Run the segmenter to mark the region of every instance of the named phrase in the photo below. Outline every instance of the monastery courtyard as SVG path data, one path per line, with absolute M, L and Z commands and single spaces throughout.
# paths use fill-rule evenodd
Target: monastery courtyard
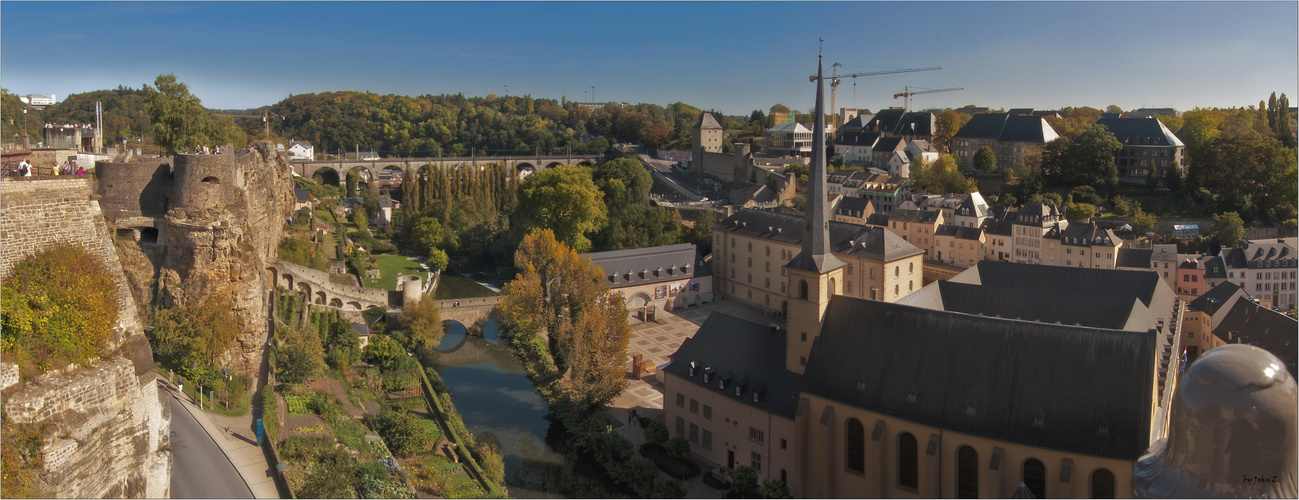
M 692 337 L 712 311 L 718 311 L 761 324 L 778 324 L 784 329 L 784 317 L 766 314 L 760 309 L 737 300 L 721 300 L 697 306 L 671 311 L 658 310 L 654 322 L 641 321 L 633 317 L 629 320 L 631 325 L 631 336 L 627 350 L 628 358 L 627 362 L 628 384 L 623 393 L 610 405 L 609 412 L 626 420 L 626 410 L 636 409 L 639 415 L 662 421 L 663 395 L 661 382 L 656 378 L 657 374 L 649 374 L 638 380 L 630 379 L 632 356 L 642 354 L 647 366 L 661 366 L 669 361 L 668 357 L 678 349 L 685 339 Z

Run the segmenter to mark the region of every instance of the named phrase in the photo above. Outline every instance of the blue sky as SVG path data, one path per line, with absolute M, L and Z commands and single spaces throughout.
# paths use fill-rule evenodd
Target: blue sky
M 838 106 L 878 109 L 903 103 L 891 97 L 905 86 L 925 88 L 964 87 L 964 91 L 916 96 L 912 108 L 979 106 L 1054 109 L 1064 106 L 1176 107 L 1231 107 L 1255 104 L 1275 90 L 1295 97 L 1299 71 L 1299 2 L 466 2 L 22 2 L 0 1 L 0 85 L 17 94 L 65 95 L 126 85 L 137 88 L 164 73 L 173 73 L 212 109 L 243 109 L 276 103 L 291 94 L 351 90 L 410 95 L 461 93 L 480 96 L 506 93 L 575 100 L 594 99 L 667 104 L 677 101 L 739 115 L 781 103 L 798 110 L 810 109 L 819 37 L 823 37 L 826 64 L 842 62 L 841 73 L 942 65 L 943 70 L 845 79 L 839 89 Z

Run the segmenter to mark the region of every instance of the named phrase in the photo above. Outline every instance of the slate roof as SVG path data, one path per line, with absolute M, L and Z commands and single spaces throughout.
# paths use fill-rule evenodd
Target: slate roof
M 701 113 L 701 115 L 699 120 L 694 128 L 699 129 L 723 129 L 723 128 L 712 114 L 708 112 Z
M 1248 259 L 1249 268 L 1278 267 L 1296 267 L 1296 243 L 1299 238 L 1292 238 L 1247 240 L 1247 247 L 1243 249 L 1243 253 Z M 1264 265 L 1265 261 L 1271 265 Z
M 835 214 L 856 217 L 861 217 L 865 212 L 867 208 L 871 206 L 871 202 L 867 199 L 863 198 L 847 197 L 843 197 L 836 207 Z
M 1200 259 L 1205 270 L 1205 279 L 1223 279 L 1227 278 L 1227 273 L 1226 266 L 1223 260 L 1220 256 L 1204 256 Z
M 919 151 L 924 152 L 938 152 L 938 150 L 930 143 L 932 142 L 922 139 L 917 139 L 910 141 L 910 145 L 914 145 Z
M 1118 117 L 1102 117 L 1096 123 L 1107 127 L 1119 142 L 1125 145 L 1141 145 L 1172 146 L 1179 147 L 1184 145 L 1173 133 L 1156 118 L 1152 117 L 1130 117 L 1126 118 Z
M 885 109 L 878 112 L 867 124 L 867 130 L 892 133 L 896 128 L 905 113 L 903 109 Z
M 1032 115 L 1034 110 L 1033 108 L 1013 108 L 1008 111 L 1008 115 L 1012 116 L 1023 115 Z
M 905 114 L 898 122 L 893 131 L 897 134 L 902 135 L 915 135 L 932 136 L 934 133 L 936 116 L 932 113 L 928 112 L 911 112 Z
M 1150 249 L 1139 249 L 1123 247 L 1117 250 L 1116 267 L 1123 268 L 1130 268 L 1151 269 L 1151 256 L 1153 251 Z
M 773 191 L 764 184 L 753 183 L 745 181 L 737 181 L 732 186 L 732 198 L 739 199 L 750 199 L 758 203 L 768 203 L 779 198 Z
M 960 129 L 954 134 L 953 138 L 988 139 L 995 139 L 999 137 L 1006 118 L 1006 113 L 984 113 L 973 115 L 969 121 Z
M 1031 202 L 1024 204 L 1017 213 L 1014 222 L 1019 225 L 1035 225 L 1043 227 L 1055 221 L 1048 222 L 1050 217 L 1054 217 L 1058 220 L 1060 214 L 1058 208 L 1054 205 L 1048 205 L 1037 202 Z
M 1216 316 L 1220 308 L 1233 302 L 1239 292 L 1243 293 L 1241 288 L 1233 282 L 1224 282 L 1210 289 L 1200 296 L 1188 303 L 1188 308 L 1203 312 L 1211 316 Z
M 890 214 L 877 212 L 866 218 L 866 225 L 884 227 L 889 225 Z
M 887 262 L 924 253 L 925 252 L 891 232 L 881 227 L 870 226 L 861 228 L 847 244 L 834 246 L 836 252 L 852 256 Z
M 1013 218 L 1008 219 L 986 219 L 983 228 L 986 233 L 996 235 L 1005 236 L 1009 236 L 1013 235 Z M 1011 212 L 1012 218 L 1015 212 Z
M 955 134 L 954 138 L 987 139 L 993 139 L 1003 142 L 1027 142 L 1044 143 L 1055 139 L 1059 136 L 1044 118 L 1029 114 L 1017 115 L 1010 113 L 986 113 L 975 115 Z
M 1157 274 L 1147 271 L 1104 270 L 1059 266 L 1048 266 L 989 261 L 983 261 L 952 278 L 953 281 L 1007 289 L 1019 289 L 1049 292 L 1067 292 L 1079 295 L 1102 296 L 1124 296 L 1135 297 L 1148 307 L 1153 302 L 1169 301 L 1171 307 L 1172 294 L 1166 285 L 1160 288 L 1162 281 Z
M 294 188 L 296 202 L 301 203 L 306 203 L 310 201 L 310 196 L 308 188 Z
M 1137 298 L 1128 296 L 1090 296 L 1081 301 L 1076 293 L 1065 292 L 998 288 L 950 281 L 939 281 L 897 301 L 902 304 L 930 309 L 1043 323 L 1072 325 L 1106 329 L 1144 332 L 1155 326 L 1147 309 Z
M 949 224 L 939 225 L 934 234 L 938 236 L 953 237 L 957 239 L 975 241 L 980 240 L 984 232 L 984 229 L 965 226 L 960 226 Z
M 954 212 L 955 215 L 974 217 L 986 217 L 991 215 L 988 204 L 982 197 L 980 193 L 975 192 L 968 195 L 957 207 Z
M 1221 321 L 1216 323 L 1212 333 L 1228 343 L 1237 343 L 1231 332 L 1238 332 L 1241 342 L 1251 344 L 1268 351 L 1282 360 L 1292 376 L 1296 376 L 1296 364 L 1299 357 L 1299 322 L 1285 315 L 1260 306 L 1251 300 L 1237 300 Z
M 852 406 L 943 429 L 1058 450 L 1136 461 L 1148 447 L 1151 422 L 1150 402 L 1154 393 L 1155 334 L 1000 319 L 893 304 L 839 295 L 831 298 L 823 328 L 812 350 L 802 382 L 802 391 Z M 1108 433 L 1097 432 L 1105 424 Z
M 1220 254 L 1227 266 L 1232 269 L 1242 269 L 1248 267 L 1248 261 L 1245 256 L 1244 250 L 1238 247 L 1233 247 L 1231 248 L 1223 249 Z
M 846 146 L 874 146 L 881 136 L 879 132 L 854 131 L 852 132 L 842 132 L 835 141 L 835 144 Z
M 881 137 L 875 144 L 871 151 L 876 152 L 888 152 L 899 151 L 905 148 L 905 143 L 903 138 L 899 137 Z
M 1115 235 L 1112 229 L 1097 227 L 1094 221 L 1086 224 L 1080 223 L 1071 224 L 1062 230 L 1057 225 L 1045 234 L 1045 238 L 1058 239 L 1064 245 L 1089 247 L 1095 245 L 1104 245 L 1109 246 L 1121 244 L 1122 240 Z
M 998 138 L 1002 142 L 1022 142 L 1045 143 L 1060 137 L 1044 118 L 1029 115 L 1027 116 L 1008 116 Z
M 612 288 L 658 283 L 711 275 L 711 270 L 699 254 L 694 244 L 683 243 L 674 245 L 584 254 L 582 255 L 591 259 L 593 263 L 601 268 L 604 276 Z
M 801 376 L 784 369 L 786 352 L 785 331 L 741 319 L 719 312 L 713 312 L 704 322 L 694 336 L 685 340 L 671 358 L 665 372 L 732 400 L 792 420 L 796 410 Z M 724 389 L 719 388 L 715 376 L 728 380 Z M 711 369 L 709 383 L 704 383 L 703 374 Z M 737 383 L 744 384 L 738 397 L 734 388 Z M 760 392 L 758 403 L 753 401 L 754 390 Z M 695 363 L 695 375 L 690 374 L 690 363 Z
M 768 132 L 810 133 L 813 131 L 805 125 L 798 123 L 782 123 L 768 129 Z
M 932 224 L 937 221 L 940 212 L 935 211 L 912 209 L 896 209 L 890 215 L 889 220 L 899 222 L 913 223 Z
M 873 115 L 858 115 L 841 125 L 839 129 L 840 132 L 854 131 L 858 131 L 862 129 Z

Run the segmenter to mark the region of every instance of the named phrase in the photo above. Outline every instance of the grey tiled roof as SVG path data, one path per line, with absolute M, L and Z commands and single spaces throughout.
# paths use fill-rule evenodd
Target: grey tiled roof
M 701 113 L 701 115 L 699 120 L 694 128 L 703 129 L 721 129 L 723 128 L 712 114 L 708 112 Z
M 1143 332 L 1153 327 L 1145 306 L 1133 296 L 1088 296 L 1083 300 L 1076 294 L 1065 291 L 1047 291 L 992 287 L 949 281 L 939 281 L 922 289 L 925 293 L 915 293 L 903 298 L 898 303 L 931 309 L 985 316 L 1057 324 L 1083 326 L 1095 328 Z
M 1224 282 L 1210 289 L 1200 296 L 1193 300 L 1188 304 L 1188 308 L 1203 312 L 1211 316 L 1215 316 L 1220 308 L 1224 305 L 1229 303 L 1236 294 L 1241 291 L 1240 287 L 1234 283 L 1230 282 Z
M 1137 249 L 1124 247 L 1117 250 L 1116 267 L 1125 268 L 1130 268 L 1151 269 L 1151 261 L 1152 249 Z
M 1046 448 L 1126 460 L 1139 459 L 1149 443 L 1156 342 L 1154 334 L 1001 319 L 839 296 L 831 298 L 823 328 L 814 346 L 802 382 L 802 391 L 859 408 L 943 429 Z M 1097 432 L 1105 424 L 1108 433 Z
M 705 389 L 751 407 L 790 419 L 794 417 L 801 378 L 798 374 L 785 370 L 786 332 L 714 311 L 704 322 L 693 337 L 686 339 L 671 357 L 671 361 L 664 371 Z M 728 379 L 724 388 L 718 388 L 717 377 Z M 739 397 L 734 393 L 737 382 L 744 384 Z M 709 382 L 704 384 L 703 377 L 706 371 L 711 371 Z M 754 390 L 760 392 L 758 403 L 753 401 Z M 695 366 L 694 376 L 690 372 L 692 362 Z
M 1292 376 L 1296 376 L 1296 363 L 1299 356 L 1299 322 L 1285 315 L 1260 306 L 1251 300 L 1237 300 L 1220 322 L 1216 324 L 1213 331 L 1214 335 L 1228 343 L 1237 343 L 1231 332 L 1237 332 L 1241 342 L 1251 344 L 1268 351 L 1282 360 Z
M 1007 115 L 1004 113 L 982 113 L 973 115 L 969 121 L 952 137 L 955 138 L 990 139 L 995 139 L 999 137 Z
M 1106 126 L 1119 142 L 1125 145 L 1184 146 L 1184 144 L 1155 117 L 1139 118 L 1103 117 L 1095 123 Z
M 698 252 L 694 244 L 684 243 L 674 245 L 583 254 L 602 269 L 604 277 L 613 288 L 673 281 L 711 275 L 711 271 Z
M 835 221 L 829 221 L 830 234 L 829 245 L 833 252 L 852 256 L 884 261 L 890 261 L 923 253 L 920 249 L 881 227 L 865 226 Z M 752 209 L 743 209 L 713 226 L 713 231 L 722 231 L 797 245 L 802 245 L 804 219 L 791 215 Z

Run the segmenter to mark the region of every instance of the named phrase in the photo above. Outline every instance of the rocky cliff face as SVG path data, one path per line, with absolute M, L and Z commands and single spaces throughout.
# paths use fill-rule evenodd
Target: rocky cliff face
M 250 152 L 226 153 L 218 155 L 177 155 L 174 160 L 170 208 L 165 215 L 164 244 L 166 250 L 157 281 L 157 298 L 163 305 L 170 306 L 201 300 L 208 295 L 223 294 L 233 297 L 235 313 L 243 328 L 235 347 L 220 361 L 243 373 L 256 374 L 262 346 L 266 343 L 268 300 L 271 291 L 264 264 L 274 258 L 281 236 L 285 218 L 291 214 L 293 199 L 291 169 L 285 156 L 275 151 L 269 143 L 260 143 Z
M 113 245 L 113 238 L 96 201 L 91 200 L 91 179 L 83 177 L 53 180 L 19 181 L 6 178 L 0 182 L 3 205 L 0 222 L 0 278 L 7 277 L 17 262 L 58 244 L 78 245 L 104 264 L 117 283 L 118 320 L 106 354 L 86 367 L 72 366 L 44 373 L 29 380 L 21 380 L 16 365 L 2 363 L 5 413 L 13 423 L 47 425 L 43 443 L 44 472 L 33 488 L 42 495 L 73 498 L 108 497 L 167 497 L 169 492 L 171 455 L 169 449 L 170 413 L 157 388 L 155 368 L 148 342 L 144 336 L 137 303 L 132 296 Z

